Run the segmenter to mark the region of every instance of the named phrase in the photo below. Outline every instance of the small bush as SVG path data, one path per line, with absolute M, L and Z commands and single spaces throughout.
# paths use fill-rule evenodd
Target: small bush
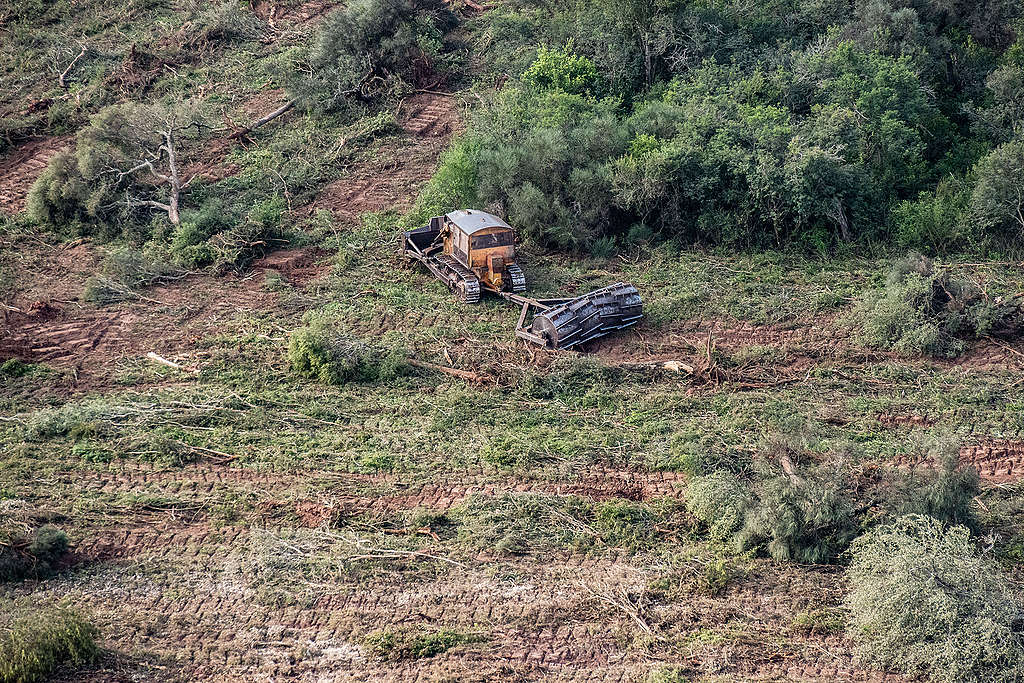
M 15 358 L 11 358 L 0 364 L 0 375 L 13 378 L 22 377 L 37 373 L 42 370 L 45 371 L 45 366 L 37 364 L 27 363 Z
M 385 630 L 373 633 L 367 636 L 364 641 L 367 648 L 376 656 L 386 660 L 415 659 L 430 658 L 462 644 L 481 642 L 485 638 L 479 634 L 468 634 L 449 629 L 441 629 L 435 632 L 417 633 L 389 630 Z
M 5 539 L 0 539 L 0 581 L 15 581 L 27 578 L 43 578 L 50 575 L 61 558 L 67 553 L 69 542 L 65 533 L 51 526 L 43 526 L 29 534 L 21 536 L 9 536 Z
M 862 656 L 871 663 L 935 681 L 1008 683 L 1024 677 L 1024 635 L 1021 628 L 1022 607 L 1016 600 L 1005 577 L 976 550 L 967 527 L 948 527 L 932 517 L 908 515 L 876 528 L 856 540 L 851 547 L 852 560 L 848 574 L 852 586 L 846 602 L 851 618 L 849 633 L 862 643 Z
M 318 39 L 308 56 L 308 70 L 291 76 L 288 88 L 303 107 L 327 111 L 349 111 L 359 103 L 399 94 L 414 87 L 423 87 L 440 82 L 455 63 L 451 48 L 446 42 L 446 34 L 458 24 L 457 16 L 440 0 L 358 0 L 332 13 L 326 21 Z
M 563 49 L 551 49 L 543 46 L 539 48 L 536 60 L 523 74 L 523 81 L 531 86 L 543 89 L 556 89 L 571 94 L 586 94 L 592 92 L 598 78 L 596 67 L 590 59 L 575 54 L 570 45 Z
M 754 487 L 755 503 L 750 506 L 745 514 L 743 526 L 735 538 L 739 549 L 764 548 L 771 557 L 780 561 L 793 561 L 803 563 L 825 563 L 834 561 L 839 554 L 844 551 L 855 536 L 858 526 L 851 503 L 843 494 L 840 483 L 817 475 L 801 479 L 781 475 L 767 479 Z
M 745 512 L 751 503 L 750 491 L 735 474 L 725 470 L 718 470 L 708 475 L 692 478 L 687 490 L 687 510 L 708 528 L 711 538 L 720 541 L 726 541 L 742 526 Z
M 180 278 L 184 275 L 182 270 L 130 247 L 120 247 L 112 250 L 104 257 L 99 273 L 87 279 L 81 296 L 84 301 L 102 304 L 112 303 L 136 297 L 136 289 Z
M 980 491 L 980 478 L 975 468 L 959 466 L 959 449 L 955 443 L 941 445 L 930 449 L 930 456 L 939 462 L 938 471 L 916 471 L 907 477 L 897 489 L 897 498 L 893 506 L 899 515 L 913 514 L 926 515 L 948 524 L 961 525 L 973 530 L 978 527 L 972 506 L 973 501 Z
M 99 631 L 80 615 L 72 611 L 58 608 L 49 608 L 30 611 L 15 616 L 9 625 L 0 624 L 0 628 L 4 631 L 0 637 L 0 683 L 25 683 L 42 680 L 58 667 L 70 665 L 80 666 L 92 663 L 100 653 L 96 641 Z
M 332 333 L 322 326 L 310 326 L 294 331 L 289 339 L 288 358 L 293 370 L 301 375 L 327 384 L 340 385 L 355 381 L 371 382 L 392 380 L 408 372 L 409 368 L 407 351 L 397 348 L 379 348 L 356 339 Z
M 650 506 L 623 500 L 611 500 L 596 505 L 594 526 L 604 542 L 612 546 L 636 549 L 651 545 L 656 539 L 656 527 L 659 520 L 657 512 Z

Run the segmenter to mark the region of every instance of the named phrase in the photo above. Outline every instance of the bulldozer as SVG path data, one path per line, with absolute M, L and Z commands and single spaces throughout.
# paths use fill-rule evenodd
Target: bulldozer
M 467 303 L 477 303 L 485 290 L 522 307 L 515 333 L 519 338 L 553 349 L 567 349 L 634 325 L 642 318 L 642 299 L 634 285 L 621 282 L 576 297 L 533 299 L 522 295 L 526 290 L 526 277 L 517 260 L 514 229 L 501 218 L 484 211 L 465 209 L 434 217 L 422 227 L 402 232 L 401 253 L 411 261 L 418 261 Z

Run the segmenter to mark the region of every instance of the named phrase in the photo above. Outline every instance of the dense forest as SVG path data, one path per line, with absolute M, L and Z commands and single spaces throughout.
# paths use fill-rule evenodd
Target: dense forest
M 511 8 L 492 17 L 479 33 L 485 67 L 507 82 L 479 113 L 470 132 L 450 154 L 436 184 L 437 204 L 492 204 L 544 244 L 608 250 L 616 243 L 658 237 L 742 247 L 797 244 L 817 249 L 877 242 L 926 250 L 1001 248 L 1021 239 L 1022 221 L 1024 45 L 1016 30 L 1021 8 L 1010 2 L 851 2 L 785 1 L 757 3 L 609 1 L 576 3 L 554 12 L 543 6 Z
M 831 2 L 793 0 L 753 3 L 719 1 L 583 0 L 562 5 L 523 1 L 506 3 L 468 18 L 439 0 L 362 0 L 334 13 L 311 42 L 285 52 L 267 68 L 315 130 L 366 119 L 380 123 L 396 99 L 418 89 L 473 88 L 476 99 L 468 129 L 447 154 L 409 221 L 467 205 L 501 213 L 536 245 L 608 255 L 642 241 L 661 241 L 740 248 L 784 247 L 821 251 L 865 248 L 996 254 L 1014 250 L 1024 232 L 1024 43 L 1019 3 L 934 0 Z M 159 135 L 176 136 L 183 148 L 210 136 L 209 105 L 185 91 L 156 89 L 152 101 L 101 106 L 78 137 L 77 152 L 60 157 L 34 190 L 30 213 L 37 221 L 150 239 L 154 234 L 189 263 L 201 265 L 217 259 L 203 240 L 245 222 L 250 242 L 276 223 L 284 203 L 264 189 L 276 185 L 270 174 L 241 188 L 238 181 L 181 188 L 181 206 L 169 213 L 173 230 L 143 228 L 154 210 L 168 212 L 167 199 L 154 203 L 152 181 L 131 173 L 149 168 L 160 182 L 171 177 Z M 251 16 L 227 5 L 197 14 L 190 29 L 206 51 L 252 35 Z M 287 175 L 291 188 L 317 184 L 317 172 Z M 164 121 L 156 137 L 143 121 Z

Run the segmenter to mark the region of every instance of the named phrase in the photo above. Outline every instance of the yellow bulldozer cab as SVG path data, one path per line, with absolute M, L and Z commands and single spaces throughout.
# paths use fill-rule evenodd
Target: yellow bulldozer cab
M 506 266 L 515 263 L 514 233 L 511 227 L 501 219 L 489 213 L 473 210 L 449 212 L 444 218 L 445 229 L 444 236 L 444 251 L 456 258 L 459 262 L 473 271 L 481 281 L 501 291 Z

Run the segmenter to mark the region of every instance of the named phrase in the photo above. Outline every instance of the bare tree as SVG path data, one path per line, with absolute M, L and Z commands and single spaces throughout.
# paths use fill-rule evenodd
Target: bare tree
M 190 152 L 194 140 L 205 125 L 195 105 L 182 102 L 173 102 L 169 104 L 138 105 L 133 104 L 120 105 L 102 113 L 95 119 L 79 141 L 80 162 L 85 178 L 92 175 L 105 180 L 110 197 L 123 196 L 129 209 L 144 207 L 166 212 L 170 224 L 180 225 L 180 208 L 183 194 L 197 176 L 185 178 L 182 171 L 183 150 Z

